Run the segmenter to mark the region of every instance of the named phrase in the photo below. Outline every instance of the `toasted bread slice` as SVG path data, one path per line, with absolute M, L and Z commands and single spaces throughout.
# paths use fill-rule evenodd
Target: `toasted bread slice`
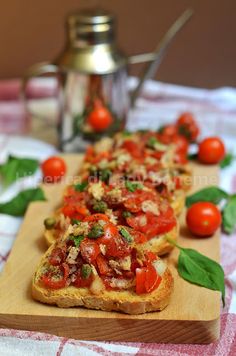
M 140 314 L 153 311 L 159 311 L 163 309 L 168 305 L 173 288 L 173 278 L 169 269 L 167 267 L 162 277 L 161 282 L 157 289 L 150 293 L 139 295 L 132 290 L 128 290 L 114 291 L 104 290 L 98 294 L 92 294 L 88 288 L 79 288 L 71 286 L 56 290 L 45 288 L 41 282 L 41 275 L 48 258 L 54 246 L 53 244 L 48 250 L 43 257 L 34 276 L 32 286 L 32 295 L 35 300 L 48 304 L 56 305 L 63 308 L 74 307 L 85 307 L 91 309 L 96 309 L 106 311 L 116 311 L 131 314 Z

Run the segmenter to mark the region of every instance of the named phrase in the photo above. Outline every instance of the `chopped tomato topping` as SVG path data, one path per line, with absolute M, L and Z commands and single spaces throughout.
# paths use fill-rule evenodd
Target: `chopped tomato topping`
M 67 264 L 65 263 L 64 263 L 59 267 L 58 272 L 47 272 L 43 275 L 41 280 L 46 287 L 53 289 L 59 289 L 65 287 L 66 283 L 69 273 L 69 268 Z
M 83 258 L 86 262 L 90 264 L 96 260 L 100 252 L 100 249 L 98 243 L 95 241 L 85 238 L 80 244 L 80 248 L 81 254 Z
M 54 266 L 58 266 L 64 262 L 65 258 L 66 255 L 64 250 L 58 247 L 53 249 L 49 258 L 49 263 Z
M 112 271 L 112 270 L 109 266 L 107 261 L 102 255 L 98 255 L 97 260 L 96 260 L 99 271 L 101 275 L 111 275 Z
M 137 268 L 136 271 L 136 293 L 138 294 L 149 293 L 153 291 L 158 287 L 160 283 L 162 278 L 158 275 L 154 267 L 150 264 L 149 263 L 148 267 Z

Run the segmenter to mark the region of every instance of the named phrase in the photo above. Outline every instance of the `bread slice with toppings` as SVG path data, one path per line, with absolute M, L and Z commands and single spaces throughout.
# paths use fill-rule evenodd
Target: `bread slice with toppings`
M 105 222 L 104 228 L 115 236 L 99 239 L 94 239 L 94 221 L 89 221 L 89 226 L 82 226 L 86 232 L 82 237 L 81 227 L 79 233 L 75 227 L 70 227 L 61 240 L 54 243 L 44 255 L 38 266 L 32 282 L 32 295 L 35 300 L 60 307 L 83 307 L 108 311 L 116 311 L 131 314 L 140 314 L 153 311 L 160 311 L 168 305 L 173 289 L 173 278 L 169 269 L 163 261 L 150 252 L 139 250 L 125 229 Z

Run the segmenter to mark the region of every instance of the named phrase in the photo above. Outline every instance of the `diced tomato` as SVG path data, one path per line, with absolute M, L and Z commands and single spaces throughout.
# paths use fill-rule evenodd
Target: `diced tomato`
M 109 219 L 107 215 L 99 213 L 95 214 L 93 214 L 89 216 L 88 216 L 83 220 L 86 222 L 93 222 L 95 223 L 99 221 L 100 220 L 102 220 L 106 222 L 109 222 Z
M 61 211 L 65 217 L 74 218 L 76 213 L 77 213 L 76 208 L 74 206 L 70 205 L 64 205 L 61 209 Z
M 111 275 L 112 271 L 112 270 L 109 266 L 107 261 L 102 255 L 98 255 L 98 256 L 96 260 L 98 268 L 99 271 L 101 275 Z
M 81 206 L 77 206 L 76 209 L 77 212 L 82 216 L 87 216 L 89 214 L 89 210 L 85 207 Z
M 176 227 L 176 219 L 175 219 L 173 211 L 171 207 L 169 207 L 166 212 L 162 212 L 157 216 L 149 212 L 145 213 L 140 213 L 135 216 L 134 216 L 127 218 L 127 223 L 133 228 L 145 234 L 146 234 L 147 238 L 150 239 L 156 236 L 161 234 L 166 233 L 171 230 L 175 225 Z
M 145 267 L 143 268 L 137 268 L 136 271 L 136 292 L 137 294 L 141 294 L 146 293 L 145 282 L 146 276 L 146 272 L 147 268 Z
M 108 224 L 104 226 L 104 236 L 103 236 L 97 240 L 99 244 L 100 243 L 106 245 L 106 256 L 113 257 L 124 257 L 130 254 L 131 249 L 129 245 L 122 238 L 119 234 L 116 226 L 112 224 Z
M 64 250 L 58 247 L 53 249 L 49 257 L 49 263 L 54 266 L 58 266 L 64 262 L 65 258 L 66 255 Z
M 42 283 L 47 287 L 53 289 L 59 289 L 65 287 L 66 283 L 69 273 L 69 266 L 65 263 L 64 263 L 59 267 L 59 271 L 61 274 L 61 278 L 57 279 L 54 277 L 56 277 L 56 273 L 50 272 L 45 273 L 42 277 Z
M 151 200 L 153 201 L 157 199 L 157 197 L 155 193 L 153 192 L 148 192 L 141 190 L 138 189 L 134 192 L 127 195 L 127 191 L 126 194 L 127 199 L 124 201 L 124 205 L 127 210 L 133 213 L 136 213 L 141 211 L 141 203 L 145 201 L 146 200 Z
M 147 267 L 137 268 L 136 271 L 136 293 L 138 294 L 149 293 L 155 290 L 159 285 L 161 281 L 161 278 L 157 273 L 154 267 L 151 264 Z
M 179 176 L 175 176 L 173 179 L 175 186 L 176 189 L 181 189 L 182 186 L 180 177 Z
M 189 142 L 187 140 L 184 136 L 177 135 L 173 138 L 172 142 L 176 145 L 176 152 L 181 153 L 186 155 L 188 151 L 189 146 Z
M 100 249 L 98 243 L 95 241 L 85 238 L 85 239 L 81 241 L 80 246 L 81 254 L 83 258 L 86 262 L 91 264 L 92 263 L 96 260 L 100 252 Z
M 133 158 L 137 158 L 138 159 L 143 157 L 143 149 L 142 144 L 134 142 L 133 140 L 125 140 L 121 147 L 125 149 L 130 153 Z
M 157 258 L 157 257 L 153 252 L 150 251 L 146 252 L 146 255 L 145 253 L 148 263 L 150 263 L 156 260 Z
M 91 273 L 89 277 L 87 278 L 82 278 L 81 274 L 82 273 L 78 272 L 76 278 L 76 279 L 73 283 L 73 285 L 79 288 L 80 287 L 89 287 L 91 284 L 94 278 L 93 274 Z
M 132 231 L 132 236 L 134 237 L 135 243 L 145 243 L 147 240 L 146 236 L 144 236 L 146 235 L 138 231 Z

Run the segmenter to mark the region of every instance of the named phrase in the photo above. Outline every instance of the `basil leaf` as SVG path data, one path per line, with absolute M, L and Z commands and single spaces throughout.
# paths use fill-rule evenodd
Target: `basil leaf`
M 236 226 L 236 195 L 232 195 L 224 207 L 222 214 L 223 218 L 223 228 L 226 233 L 230 234 L 235 230 Z
M 11 200 L 5 203 L 0 203 L 0 213 L 15 216 L 22 216 L 24 215 L 29 204 L 30 203 L 34 201 L 45 201 L 46 199 L 43 190 L 40 188 L 31 188 L 21 192 Z
M 138 189 L 142 189 L 143 187 L 141 183 L 133 183 L 129 181 L 126 181 L 125 184 L 126 189 L 130 191 L 130 192 L 134 192 Z
M 191 283 L 213 290 L 220 291 L 222 294 L 222 298 L 223 306 L 225 306 L 225 291 L 224 276 L 224 272 L 220 264 L 209 258 L 192 249 L 180 248 L 180 253 L 178 261 L 178 272 L 181 277 Z
M 88 237 L 91 239 L 96 239 L 104 235 L 104 231 L 103 227 L 99 224 L 94 224 L 96 225 L 93 225 L 89 233 L 88 232 Z
M 33 175 L 37 169 L 39 165 L 38 161 L 33 159 L 25 158 L 18 158 L 13 156 L 9 156 L 7 162 L 0 166 L 0 173 L 3 179 L 4 185 L 6 187 L 13 183 L 18 179 L 27 176 Z
M 126 242 L 131 243 L 133 242 L 133 239 L 129 232 L 124 228 L 122 226 L 119 231 L 122 236 L 125 240 Z
M 83 192 L 86 188 L 88 186 L 88 182 L 87 181 L 83 181 L 85 182 L 75 184 L 74 187 L 75 190 L 81 192 Z
M 205 188 L 191 195 L 186 198 L 186 206 L 189 207 L 193 204 L 197 202 L 203 202 L 207 201 L 208 202 L 212 202 L 213 204 L 217 204 L 221 202 L 223 199 L 227 199 L 228 198 L 228 194 L 226 192 L 219 188 L 215 186 L 210 187 L 206 188 Z
M 84 236 L 82 235 L 78 235 L 80 236 L 72 236 L 71 235 L 70 240 L 74 241 L 75 247 L 79 247 L 81 242 L 84 238 Z
M 223 169 L 231 165 L 233 161 L 235 158 L 235 156 L 231 153 L 230 152 L 226 154 L 224 158 L 220 163 L 220 167 Z

